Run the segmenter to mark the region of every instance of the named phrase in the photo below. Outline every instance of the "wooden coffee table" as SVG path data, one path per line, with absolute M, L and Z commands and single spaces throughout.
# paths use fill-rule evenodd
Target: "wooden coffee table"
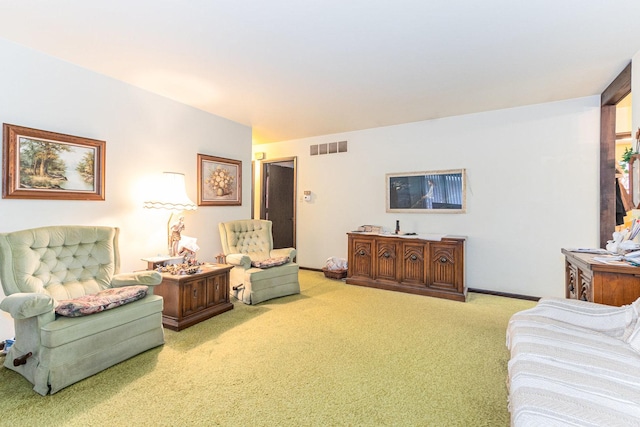
M 230 302 L 229 293 L 229 272 L 233 266 L 224 264 L 208 264 L 201 267 L 202 272 L 189 275 L 174 275 L 167 273 L 161 273 L 163 277 L 162 283 L 154 288 L 154 294 L 162 296 L 164 300 L 163 317 L 163 326 L 171 330 L 179 331 L 207 319 L 232 309 L 234 305 Z

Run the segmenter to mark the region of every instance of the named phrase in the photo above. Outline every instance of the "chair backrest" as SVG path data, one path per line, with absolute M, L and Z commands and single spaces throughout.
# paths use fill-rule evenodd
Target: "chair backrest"
M 58 301 L 95 293 L 110 287 L 112 277 L 119 272 L 120 264 L 118 249 L 118 241 L 119 229 L 114 227 L 74 226 L 50 226 L 0 234 L 0 279 L 5 295 L 23 292 L 28 293 L 47 293 Z
M 224 255 L 235 253 L 246 254 L 254 261 L 264 260 L 270 257 L 270 253 L 273 248 L 272 226 L 272 222 L 268 220 L 238 220 L 218 224 L 219 228 Z

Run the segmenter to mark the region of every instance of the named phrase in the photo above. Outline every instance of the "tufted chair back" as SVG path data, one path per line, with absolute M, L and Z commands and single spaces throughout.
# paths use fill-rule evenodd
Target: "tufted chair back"
M 273 248 L 272 226 L 272 222 L 267 220 L 238 220 L 219 224 L 219 228 L 224 254 L 235 253 L 245 254 L 250 257 L 252 261 L 261 261 L 270 257 L 270 253 Z
M 6 296 L 16 293 L 46 293 L 58 301 L 95 293 L 110 287 L 111 278 L 119 272 L 118 237 L 120 229 L 111 227 L 75 226 L 52 226 L 0 234 L 0 280 Z

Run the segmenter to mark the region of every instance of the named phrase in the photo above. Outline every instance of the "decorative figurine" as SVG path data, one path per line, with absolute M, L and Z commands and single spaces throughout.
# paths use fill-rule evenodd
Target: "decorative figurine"
M 170 251 L 170 256 L 178 256 L 179 243 L 181 239 L 181 233 L 185 228 L 184 221 L 184 217 L 180 216 L 177 222 L 171 226 L 170 243 L 169 247 Z

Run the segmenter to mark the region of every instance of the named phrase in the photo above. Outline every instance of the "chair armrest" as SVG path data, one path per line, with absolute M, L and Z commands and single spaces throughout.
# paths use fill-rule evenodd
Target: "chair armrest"
M 111 281 L 111 287 L 119 287 L 137 285 L 156 286 L 162 282 L 162 276 L 158 271 L 142 271 L 130 273 L 123 273 L 114 275 Z
M 273 258 L 285 257 L 289 257 L 291 262 L 294 260 L 297 254 L 297 250 L 294 248 L 281 248 L 277 249 L 274 249 L 270 251 L 270 257 Z
M 51 313 L 54 311 L 54 301 L 52 297 L 46 294 L 34 293 L 15 293 L 4 298 L 0 303 L 0 309 L 9 313 L 15 319 L 25 319 L 38 316 L 42 314 Z
M 226 262 L 231 265 L 243 267 L 245 269 L 249 269 L 251 266 L 251 259 L 248 255 L 242 254 L 227 254 L 226 257 Z

